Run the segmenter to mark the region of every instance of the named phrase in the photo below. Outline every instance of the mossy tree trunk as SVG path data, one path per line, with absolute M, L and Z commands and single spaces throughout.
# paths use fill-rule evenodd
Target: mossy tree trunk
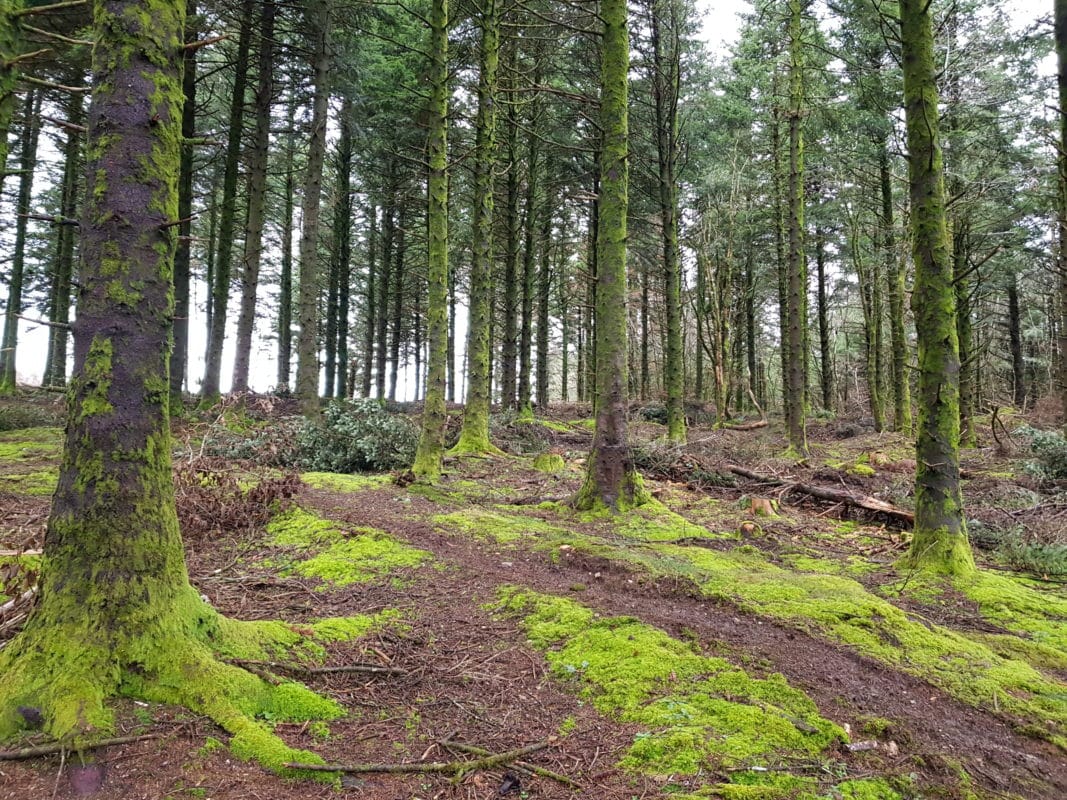
M 179 177 L 179 237 L 174 264 L 174 291 L 175 295 L 174 344 L 171 358 L 170 387 L 172 412 L 181 409 L 183 388 L 186 378 L 189 346 L 190 283 L 191 277 L 193 204 L 194 200 L 194 169 L 193 146 L 187 141 L 196 135 L 197 48 L 190 48 L 183 52 L 183 77 L 182 146 Z M 186 19 L 185 42 L 190 43 L 198 39 L 198 29 L 194 22 L 197 12 L 196 0 L 186 0 Z
M 307 45 L 311 54 L 314 90 L 312 106 L 311 130 L 303 192 L 303 216 L 300 247 L 300 282 L 298 304 L 300 330 L 297 343 L 298 361 L 295 388 L 304 415 L 316 415 L 319 409 L 319 377 L 318 340 L 320 279 L 318 257 L 322 179 L 325 156 L 331 56 L 329 41 L 329 27 L 330 7 L 329 0 L 311 0 L 306 7 Z
M 435 482 L 440 476 L 447 411 L 445 400 L 446 362 L 448 356 L 448 292 L 449 288 L 448 239 L 447 123 L 449 90 L 448 55 L 448 0 L 433 0 L 430 19 L 431 59 L 428 72 L 430 95 L 427 113 L 428 136 L 427 227 L 428 251 L 427 282 L 427 333 L 428 355 L 426 389 L 420 435 L 413 467 L 416 478 L 425 482 Z
M 35 169 L 40 130 L 38 121 L 42 100 L 42 91 L 31 91 L 25 94 L 19 164 L 19 185 L 15 207 L 17 213 L 9 279 L 2 340 L 0 344 L 0 395 L 13 393 L 16 388 L 16 364 L 19 318 L 23 310 L 23 298 L 25 279 L 26 243 Z
M 90 186 L 81 222 L 82 277 L 74 333 L 75 371 L 70 390 L 64 454 L 45 537 L 39 600 L 21 633 L 0 653 L 0 738 L 9 738 L 26 722 L 20 709 L 36 709 L 48 734 L 74 749 L 114 728 L 106 699 L 119 696 L 184 705 L 211 717 L 234 735 L 233 749 L 276 766 L 311 755 L 290 749 L 252 717 L 279 708 L 277 688 L 216 658 L 216 652 L 235 652 L 236 642 L 270 638 L 262 627 L 222 619 L 188 582 L 176 512 L 170 458 L 168 357 L 170 345 L 182 104 L 181 63 L 184 0 L 99 0 L 94 5 L 93 95 L 88 118 L 86 173 Z
M 596 271 L 595 392 L 596 426 L 584 484 L 572 502 L 577 509 L 623 511 L 646 501 L 646 495 L 632 461 L 627 438 L 627 359 L 626 252 L 628 189 L 628 89 L 629 47 L 627 25 L 627 5 L 625 0 L 602 0 L 600 11 L 603 27 L 601 74 L 601 125 L 603 141 L 599 157 L 600 174 Z
M 676 443 L 685 443 L 686 429 L 683 401 L 684 383 L 682 332 L 682 270 L 678 234 L 678 193 L 677 180 L 679 144 L 678 105 L 681 89 L 681 23 L 676 0 L 660 0 L 651 5 L 649 18 L 653 60 L 652 84 L 655 116 L 655 133 L 658 161 L 658 198 L 659 202 L 666 313 L 666 333 L 664 371 L 667 413 L 667 439 Z
M 804 183 L 803 140 L 804 90 L 803 86 L 804 48 L 802 37 L 803 14 L 807 5 L 806 0 L 790 0 L 788 33 L 789 47 L 789 98 L 788 121 L 789 142 L 788 183 L 788 223 L 786 293 L 787 322 L 784 355 L 787 361 L 785 390 L 789 398 L 786 408 L 786 424 L 790 448 L 798 457 L 807 457 L 806 422 L 807 342 L 807 274 L 804 250 Z
M 472 260 L 470 273 L 467 360 L 467 393 L 460 438 L 453 452 L 476 454 L 496 451 L 489 439 L 490 392 L 492 375 L 490 367 L 490 330 L 492 310 L 492 261 L 493 173 L 496 160 L 496 108 L 500 29 L 500 9 L 497 0 L 487 0 L 482 6 L 480 23 L 482 35 L 481 39 L 474 172 L 474 205 L 472 219 Z
M 1014 271 L 1010 271 L 1007 276 L 1008 284 L 1006 290 L 1008 302 L 1008 328 L 1013 378 L 1013 402 L 1016 408 L 1023 409 L 1026 401 L 1026 375 L 1021 328 L 1021 317 L 1017 276 Z
M 959 395 L 960 441 L 963 447 L 976 447 L 976 433 L 974 420 L 976 405 L 976 367 L 978 354 L 975 344 L 975 335 L 973 321 L 972 296 L 974 292 L 974 282 L 968 262 L 969 220 L 965 215 L 957 215 L 950 227 L 951 233 L 951 256 L 959 365 Z
M 1067 432 L 1067 0 L 1055 0 L 1055 12 L 1054 25 L 1057 60 L 1057 82 L 1059 109 L 1059 147 L 1057 163 L 1058 167 L 1058 244 L 1057 263 L 1060 293 L 1059 302 L 1060 317 L 1059 338 L 1059 375 L 1062 419 L 1065 432 Z
M 274 56 L 273 41 L 277 6 L 274 0 L 261 0 L 257 71 L 258 75 L 255 99 L 255 127 L 250 147 L 247 168 L 247 213 L 241 274 L 241 296 L 237 324 L 234 365 L 231 390 L 235 392 L 247 391 L 256 308 L 260 268 L 263 250 L 263 236 L 266 206 L 271 114 L 274 86 Z
M 204 374 L 201 390 L 202 402 L 210 404 L 218 398 L 220 393 L 222 360 L 225 340 L 237 213 L 237 190 L 244 130 L 245 98 L 254 9 L 254 0 L 244 0 L 242 7 L 229 118 L 217 241 L 218 248 L 212 280 L 209 284 L 213 311 L 208 328 Z
M 56 239 L 56 250 L 50 295 L 49 321 L 54 324 L 49 330 L 48 354 L 43 384 L 47 386 L 60 387 L 65 386 L 68 346 L 68 329 L 76 238 L 76 226 L 68 224 L 60 224 Z M 65 220 L 75 220 L 79 201 L 79 175 L 82 171 L 81 156 L 81 146 L 82 134 L 76 129 L 68 129 L 63 148 L 64 171 L 62 180 L 60 217 Z M 67 120 L 74 125 L 82 125 L 84 114 L 82 95 L 76 94 L 71 97 Z
M 910 549 L 903 562 L 906 566 L 960 575 L 975 569 L 964 522 L 959 467 L 959 359 L 952 263 L 946 216 L 946 201 L 938 118 L 938 95 L 935 79 L 933 32 L 929 0 L 902 0 L 900 4 L 901 38 L 910 186 L 912 246 L 916 273 L 912 299 L 918 341 L 919 361 L 919 414 L 916 446 L 915 527 Z

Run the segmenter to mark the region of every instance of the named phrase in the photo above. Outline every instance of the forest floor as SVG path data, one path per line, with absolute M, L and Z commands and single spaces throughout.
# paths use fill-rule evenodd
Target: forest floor
M 561 501 L 578 488 L 592 435 L 586 408 L 560 406 L 539 422 L 494 425 L 494 440 L 510 454 L 501 457 L 449 459 L 439 487 L 406 486 L 394 476 L 305 473 L 298 479 L 252 463 L 201 457 L 196 444 L 203 430 L 185 423 L 176 430 L 176 463 L 190 579 L 218 610 L 237 619 L 280 619 L 296 625 L 334 616 L 370 615 L 365 636 L 330 648 L 323 665 L 362 669 L 296 676 L 344 705 L 348 716 L 327 724 L 266 721 L 284 740 L 334 763 L 391 764 L 476 759 L 463 744 L 495 753 L 542 744 L 522 760 L 462 774 L 353 774 L 333 784 L 279 777 L 232 756 L 218 727 L 186 710 L 121 701 L 117 734 L 157 734 L 153 738 L 99 750 L 90 768 L 73 755 L 0 762 L 0 798 L 80 796 L 86 769 L 105 776 L 97 796 L 111 798 L 492 798 L 722 798 L 741 800 L 812 797 L 875 800 L 1020 797 L 1059 800 L 1067 796 L 1067 586 L 1059 576 L 1009 569 L 997 554 L 976 550 L 983 567 L 976 578 L 948 583 L 896 568 L 909 539 L 902 517 L 804 495 L 796 486 L 816 485 L 908 508 L 913 463 L 906 439 L 835 420 L 811 424 L 812 456 L 803 466 L 784 459 L 780 426 L 743 431 L 694 426 L 684 450 L 657 443 L 665 429 L 654 422 L 636 421 L 631 430 L 654 504 L 618 519 L 573 514 Z M 1038 483 L 1020 472 L 1020 456 L 985 446 L 965 451 L 967 511 L 976 531 L 1043 530 L 1053 538 L 1067 529 L 1063 487 Z M 61 448 L 59 429 L 37 427 L 0 433 L 0 551 L 39 549 Z M 0 560 L 11 595 L 32 577 L 33 555 Z M 19 616 L 0 616 L 0 640 L 13 636 Z M 533 462 L 540 452 L 562 456 L 554 466 Z M 732 466 L 774 480 L 760 481 L 731 471 Z

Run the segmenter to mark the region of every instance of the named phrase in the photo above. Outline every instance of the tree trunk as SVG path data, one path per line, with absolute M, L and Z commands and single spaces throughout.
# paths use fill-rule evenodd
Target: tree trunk
M 540 254 L 537 295 L 538 303 L 537 326 L 537 349 L 536 394 L 538 408 L 543 415 L 547 411 L 549 400 L 549 379 L 550 315 L 549 306 L 551 287 L 551 261 L 552 209 L 549 203 L 544 203 L 541 211 Z
M 94 90 L 88 118 L 86 175 L 91 180 L 80 227 L 83 282 L 73 329 L 75 358 L 63 459 L 45 537 L 38 602 L 20 634 L 0 653 L 0 738 L 9 738 L 25 723 L 19 710 L 35 709 L 47 734 L 77 750 L 114 728 L 114 716 L 104 703 L 113 696 L 183 705 L 218 722 L 231 735 L 232 750 L 280 769 L 285 762 L 310 756 L 287 746 L 254 717 L 294 719 L 292 708 L 317 708 L 339 715 L 340 707 L 290 683 L 281 688 L 217 659 L 294 643 L 289 626 L 241 623 L 221 618 L 189 583 L 178 524 L 171 471 L 168 364 L 181 138 L 183 1 L 101 0 L 95 4 Z
M 402 205 L 399 211 L 395 251 L 395 265 L 393 285 L 393 302 L 389 353 L 390 357 L 390 368 L 388 392 L 388 400 L 396 401 L 403 328 L 403 303 L 405 287 L 406 207 Z
M 309 0 L 306 12 L 307 38 L 312 58 L 314 89 L 310 139 L 303 195 L 303 223 L 300 246 L 300 265 L 298 361 L 296 381 L 296 393 L 305 416 L 317 414 L 319 407 L 319 375 L 318 344 L 320 277 L 318 263 L 318 248 L 322 176 L 325 154 L 329 91 L 328 86 L 331 63 L 329 40 L 330 0 Z
M 1012 272 L 1008 276 L 1009 281 L 1007 290 L 1009 314 L 1008 323 L 1013 381 L 1013 401 L 1016 408 L 1024 410 L 1026 399 L 1026 379 L 1021 328 L 1021 323 L 1017 281 L 1016 273 Z
M 807 456 L 805 391 L 807 370 L 806 335 L 807 324 L 806 303 L 807 282 L 804 249 L 804 188 L 802 123 L 803 107 L 803 67 L 802 16 L 806 0 L 790 0 L 789 47 L 789 93 L 790 103 L 788 115 L 789 148 L 788 201 L 789 208 L 788 231 L 788 260 L 786 282 L 787 304 L 787 334 L 785 351 L 787 355 L 787 393 L 790 398 L 787 408 L 786 426 L 791 450 L 801 458 Z
M 377 399 L 384 400 L 386 396 L 386 373 L 388 353 L 388 310 L 393 278 L 394 248 L 396 233 L 397 192 L 395 173 L 395 164 L 391 159 L 388 172 L 389 180 L 387 205 L 383 210 L 381 268 L 378 275 L 378 294 L 376 328 L 376 360 L 375 379 Z
M 519 357 L 522 292 L 518 270 L 520 165 L 518 159 L 518 126 L 514 108 L 507 111 L 506 139 L 507 171 L 505 182 L 506 203 L 504 219 L 505 239 L 503 293 L 503 339 L 501 351 L 501 404 L 506 409 L 519 409 L 519 395 L 517 389 L 517 380 L 519 369 Z M 517 44 L 507 47 L 507 61 L 506 72 L 514 72 L 516 58 Z
M 0 346 L 0 395 L 13 394 L 16 388 L 16 363 L 19 317 L 23 310 L 24 272 L 28 226 L 28 215 L 31 209 L 33 183 L 40 130 L 38 122 L 42 100 L 42 91 L 29 91 L 24 102 L 21 143 L 19 188 L 16 203 L 15 235 L 4 323 L 3 337 Z
M 946 220 L 946 203 L 938 118 L 938 94 L 935 81 L 933 30 L 929 0 L 900 0 L 902 55 L 909 169 L 913 255 L 916 272 L 912 303 L 916 322 L 919 356 L 919 417 L 916 446 L 915 531 L 904 565 L 959 575 L 975 570 L 966 532 L 959 475 L 959 359 L 951 253 Z
M 973 310 L 971 306 L 972 294 L 972 280 L 968 272 L 967 244 L 968 240 L 968 223 L 966 218 L 956 218 L 951 237 L 952 249 L 951 261 L 955 299 L 955 316 L 959 365 L 959 395 L 960 441 L 963 447 L 974 447 L 976 443 L 976 433 L 974 425 L 977 353 L 974 344 Z
M 295 190 L 294 167 L 296 98 L 293 90 L 288 99 L 287 127 L 285 135 L 285 161 L 283 191 L 283 210 L 281 222 L 281 265 L 279 283 L 279 304 L 277 325 L 278 333 L 278 378 L 277 383 L 279 391 L 286 392 L 290 386 L 292 343 L 292 317 L 293 299 L 292 288 L 293 266 L 292 252 L 294 220 L 294 196 Z
M 577 509 L 607 509 L 613 512 L 624 511 L 648 500 L 640 478 L 634 467 L 627 440 L 627 365 L 626 248 L 628 193 L 628 93 L 629 47 L 627 27 L 627 8 L 625 0 L 601 0 L 600 13 L 603 24 L 600 113 L 603 142 L 599 160 L 600 174 L 599 210 L 597 227 L 596 344 L 596 426 L 584 484 L 572 502 Z
M 821 388 L 823 409 L 829 412 L 834 410 L 833 359 L 831 347 L 825 256 L 825 231 L 817 225 L 815 231 L 815 252 L 818 284 L 817 290 L 819 339 L 820 344 Z
M 905 328 L 905 264 L 896 251 L 892 184 L 889 162 L 888 141 L 883 139 L 880 154 L 880 182 L 881 186 L 883 242 L 890 314 L 890 344 L 891 378 L 894 407 L 894 428 L 899 432 L 910 433 L 912 426 L 912 418 L 909 379 L 907 368 L 908 349 Z
M 527 141 L 527 178 L 524 205 L 524 238 L 522 268 L 522 313 L 519 350 L 519 372 L 518 401 L 521 417 L 533 418 L 531 389 L 535 260 L 535 227 L 537 216 L 540 165 L 539 161 L 540 139 L 535 129 L 537 117 L 537 103 L 536 98 L 531 105 L 530 128 Z
M 60 225 L 57 234 L 57 243 L 49 319 L 55 325 L 49 329 L 49 340 L 45 386 L 63 387 L 66 383 L 66 368 L 68 348 L 68 331 L 65 326 L 69 323 L 76 231 L 75 225 Z M 75 219 L 78 209 L 79 183 L 78 176 L 82 170 L 81 155 L 81 133 L 75 130 L 68 130 L 64 148 L 64 167 L 60 216 L 64 219 Z M 68 119 L 73 125 L 82 125 L 84 115 L 81 95 L 72 95 Z
M 376 309 L 377 249 L 377 206 L 372 203 L 369 209 L 367 244 L 367 276 L 365 281 L 363 363 L 361 394 L 365 399 L 371 396 L 374 356 Z
M 274 88 L 273 75 L 274 61 L 273 44 L 276 7 L 274 0 L 261 0 L 258 67 L 258 81 L 255 100 L 255 130 L 252 139 L 247 167 L 248 173 L 247 188 L 248 202 L 241 280 L 241 297 L 236 334 L 235 360 L 233 368 L 232 391 L 237 392 L 247 391 L 260 268 L 262 258 L 268 170 L 271 111 Z
M 17 62 L 8 59 L 21 54 L 23 45 L 19 21 L 15 14 L 23 8 L 26 0 L 8 0 L 0 10 L 0 53 L 6 57 L 0 58 L 0 191 L 6 176 L 7 162 L 9 145 L 8 140 L 11 124 L 17 108 L 17 95 L 18 75 Z
M 421 481 L 434 482 L 439 479 L 447 413 L 445 390 L 448 329 L 448 186 L 447 163 L 448 67 L 448 0 L 433 0 L 431 8 L 431 61 L 428 77 L 430 96 L 427 112 L 427 152 L 428 158 L 427 209 L 428 260 L 427 323 L 428 357 L 426 391 L 419 441 L 413 466 L 414 475 Z
M 650 8 L 650 30 L 654 65 L 653 86 L 658 164 L 658 192 L 665 285 L 666 329 L 664 379 L 667 401 L 667 439 L 676 443 L 684 443 L 686 439 L 685 417 L 683 404 L 684 382 L 682 335 L 682 268 L 678 237 L 678 198 L 677 175 L 678 149 L 678 105 L 681 88 L 681 60 L 680 23 L 676 0 L 660 0 L 667 5 L 665 10 L 656 3 Z M 661 15 L 666 20 L 669 42 L 664 42 L 660 27 Z
M 225 160 L 218 237 L 218 250 L 212 284 L 208 287 L 212 297 L 213 312 L 208 332 L 204 377 L 201 389 L 202 402 L 210 404 L 216 400 L 220 393 L 221 367 L 225 338 L 237 212 L 237 188 L 242 143 L 244 139 L 243 127 L 247 78 L 254 6 L 254 0 L 243 0 L 232 94 L 230 98 L 229 126 Z
M 474 203 L 472 223 L 472 260 L 470 274 L 467 358 L 467 394 L 460 437 L 454 453 L 485 453 L 495 451 L 489 440 L 490 391 L 492 374 L 490 368 L 490 320 L 492 311 L 491 292 L 493 193 L 493 172 L 496 161 L 496 108 L 500 15 L 497 0 L 488 0 L 482 5 L 480 62 L 474 162 Z
M 349 368 L 349 330 L 351 267 L 351 234 L 353 211 L 351 176 L 353 152 L 353 134 L 352 129 L 353 107 L 351 99 L 346 96 L 342 102 L 338 151 L 338 166 L 334 223 L 334 239 L 338 278 L 338 295 L 335 327 L 336 343 L 336 370 L 335 397 L 346 398 L 350 395 Z
M 1063 428 L 1067 434 L 1067 0 L 1055 0 L 1055 17 L 1054 30 L 1057 59 L 1057 84 L 1059 107 L 1059 133 L 1057 197 L 1058 244 L 1057 265 L 1059 276 L 1059 367 L 1058 372 Z

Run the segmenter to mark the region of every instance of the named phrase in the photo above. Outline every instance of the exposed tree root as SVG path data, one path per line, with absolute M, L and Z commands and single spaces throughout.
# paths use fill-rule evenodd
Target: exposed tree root
M 188 585 L 172 602 L 151 607 L 156 611 L 166 608 L 154 618 L 131 620 L 103 631 L 78 619 L 55 619 L 39 608 L 22 631 L 0 654 L 0 738 L 8 738 L 32 721 L 71 751 L 97 746 L 114 728 L 114 718 L 106 700 L 118 696 L 178 705 L 207 716 L 231 735 L 230 749 L 237 757 L 253 760 L 274 771 L 284 772 L 287 761 L 323 762 L 316 754 L 287 746 L 260 718 L 296 722 L 339 718 L 345 714 L 343 707 L 296 682 L 280 679 L 268 681 L 261 676 L 225 662 L 229 659 L 269 657 L 296 648 L 322 652 L 314 631 L 305 635 L 280 622 L 238 622 L 221 616 Z
M 8 751 L 0 751 L 0 761 L 26 760 L 71 750 L 69 742 L 53 742 L 47 744 L 29 747 Z M 161 738 L 168 734 L 160 733 L 145 734 L 117 737 L 98 740 L 81 749 L 100 748 L 115 745 L 127 744 L 141 741 Z

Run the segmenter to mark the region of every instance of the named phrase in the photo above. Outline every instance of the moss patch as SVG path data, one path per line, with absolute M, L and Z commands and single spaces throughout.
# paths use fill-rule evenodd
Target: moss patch
M 643 548 L 617 548 L 596 544 L 590 546 L 600 555 L 629 562 L 653 573 L 689 577 L 706 595 L 731 602 L 740 608 L 782 621 L 842 643 L 895 668 L 930 681 L 958 699 L 986 710 L 998 710 L 1040 721 L 1040 734 L 1064 747 L 1067 743 L 1067 695 L 1063 685 L 1018 659 L 1004 657 L 979 640 L 912 617 L 889 602 L 872 594 L 852 579 L 829 575 L 798 574 L 768 563 L 755 548 L 743 547 L 727 552 L 665 544 L 651 544 Z
M 417 567 L 430 558 L 430 553 L 404 544 L 383 531 L 371 528 L 343 526 L 300 508 L 293 508 L 278 516 L 268 525 L 267 530 L 273 544 L 292 547 L 314 554 L 291 565 L 287 571 L 307 577 L 318 577 L 328 584 L 339 587 L 355 583 L 368 582 L 388 575 L 402 569 Z
M 344 474 L 324 472 L 310 472 L 301 474 L 301 479 L 304 483 L 313 488 L 341 492 L 356 492 L 380 488 L 390 483 L 390 476 L 386 474 Z
M 62 430 L 58 428 L 43 427 L 39 428 L 20 429 L 0 432 L 0 461 L 21 461 L 33 459 L 58 458 L 62 445 Z
M 523 618 L 521 624 L 532 644 L 544 652 L 556 678 L 571 681 L 602 712 L 649 728 L 638 735 L 622 763 L 627 768 L 653 774 L 679 773 L 692 775 L 703 769 L 814 757 L 845 735 L 836 725 L 820 716 L 813 702 L 778 674 L 756 679 L 723 659 L 705 656 L 692 646 L 631 618 L 600 618 L 593 610 L 567 599 L 516 590 L 505 590 L 497 610 Z
M 55 491 L 58 480 L 58 470 L 43 470 L 29 473 L 0 475 L 0 492 L 9 492 L 37 496 L 51 496 Z
M 534 458 L 532 464 L 533 468 L 537 471 L 552 474 L 557 474 L 563 471 L 567 467 L 562 456 L 556 453 L 541 453 Z
M 566 538 L 570 535 L 568 531 L 538 518 L 472 507 L 461 511 L 433 516 L 433 522 L 442 527 L 478 538 L 501 543 L 513 542 L 526 537 L 543 537 Z

